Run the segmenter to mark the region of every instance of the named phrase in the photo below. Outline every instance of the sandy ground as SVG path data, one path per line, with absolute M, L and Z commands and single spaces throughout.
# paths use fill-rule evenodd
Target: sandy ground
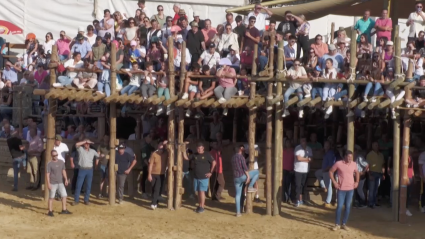
M 182 210 L 170 211 L 163 205 L 154 211 L 149 208 L 149 201 L 141 199 L 139 194 L 134 200 L 126 198 L 125 203 L 121 205 L 109 206 L 106 200 L 100 200 L 92 198 L 89 206 L 82 204 L 74 207 L 70 206 L 72 198 L 68 198 L 69 209 L 73 215 L 59 215 L 55 212 L 55 217 L 46 217 L 46 204 L 42 199 L 42 192 L 30 192 L 22 189 L 18 192 L 9 191 L 10 186 L 0 182 L 0 238 L 141 238 L 245 238 L 302 238 L 311 239 L 326 238 L 330 239 L 337 238 L 353 239 L 358 238 L 404 238 L 413 239 L 425 238 L 425 231 L 424 227 L 425 215 L 420 213 L 417 208 L 411 208 L 413 215 L 407 224 L 392 223 L 391 209 L 385 206 L 373 210 L 369 209 L 353 209 L 349 221 L 350 231 L 330 231 L 334 218 L 334 210 L 326 209 L 316 206 L 302 206 L 298 209 L 288 205 L 282 205 L 282 213 L 276 217 L 265 216 L 265 203 L 254 203 L 254 214 L 234 218 L 234 212 L 235 208 L 233 198 L 228 197 L 224 202 L 220 203 L 207 200 L 206 212 L 202 214 L 194 214 L 195 200 L 184 201 Z M 60 202 L 54 201 L 54 208 L 56 212 L 60 211 Z

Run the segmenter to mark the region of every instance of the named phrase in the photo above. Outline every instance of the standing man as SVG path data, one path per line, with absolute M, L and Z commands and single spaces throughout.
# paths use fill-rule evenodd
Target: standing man
M 156 209 L 162 192 L 165 179 L 165 173 L 168 163 L 168 153 L 164 147 L 167 143 L 167 141 L 164 141 L 158 144 L 158 148 L 151 156 L 149 160 L 149 172 L 148 179 L 150 183 L 151 181 L 152 187 L 152 200 L 151 205 L 152 211 Z
M 251 17 L 254 17 L 256 20 L 255 27 L 260 31 L 260 35 L 261 37 L 264 31 L 265 31 L 266 23 L 266 19 L 270 18 L 273 14 L 268 8 L 264 7 L 262 7 L 260 3 L 257 3 L 255 6 L 254 11 L 250 12 L 246 18 L 245 21 L 245 25 L 247 25 L 248 26 L 251 20 Z M 265 10 L 266 13 L 261 12 L 261 10 Z
M 90 148 L 90 145 L 95 143 L 87 139 L 84 140 L 76 143 L 76 147 L 79 159 L 78 163 L 79 167 L 78 176 L 76 184 L 76 190 L 74 196 L 74 201 L 72 205 L 75 206 L 79 204 L 79 198 L 82 187 L 85 180 L 86 182 L 86 189 L 84 199 L 84 204 L 89 206 L 89 199 L 91 190 L 93 174 L 94 159 L 96 168 L 98 164 L 98 159 L 99 155 L 96 151 Z
M 260 41 L 261 34 L 259 30 L 255 27 L 256 19 L 253 15 L 249 19 L 249 23 L 244 34 L 243 48 L 249 47 L 250 49 L 254 49 L 254 45 L 259 43 Z
M 104 135 L 101 144 L 98 146 L 97 151 L 99 155 L 100 166 L 101 174 L 100 193 L 99 192 L 98 198 L 102 198 L 103 196 L 103 188 L 104 184 L 108 182 L 107 179 L 108 166 L 109 164 L 110 147 L 109 143 L 110 139 L 108 135 Z
M 409 16 L 407 21 L 406 24 L 407 27 L 411 27 L 409 29 L 408 41 L 415 41 L 418 36 L 419 36 L 419 32 L 424 30 L 424 26 L 423 25 L 425 21 L 425 14 L 423 11 L 423 6 L 421 2 L 417 2 L 415 6 L 415 12 L 412 12 Z
M 348 150 L 345 153 L 344 159 L 336 162 L 329 171 L 329 175 L 335 188 L 338 189 L 337 198 L 337 202 L 336 219 L 335 226 L 331 229 L 334 231 L 340 229 L 340 222 L 342 210 L 342 207 L 345 206 L 345 211 L 344 216 L 341 227 L 342 229 L 349 230 L 345 223 L 347 223 L 351 207 L 352 198 L 353 198 L 354 189 L 357 188 L 359 180 L 359 173 L 357 168 L 357 164 L 353 160 L 353 153 Z M 338 182 L 335 180 L 334 173 L 337 172 L 338 178 Z M 355 175 L 355 181 L 353 176 L 353 175 Z
M 198 192 L 198 206 L 195 211 L 195 212 L 199 213 L 203 213 L 204 211 L 205 198 L 205 194 L 208 190 L 208 180 L 211 176 L 214 169 L 216 165 L 216 161 L 213 159 L 209 153 L 204 151 L 204 146 L 202 142 L 197 143 L 197 152 L 191 156 L 191 161 L 192 167 L 191 167 L 194 171 L 194 190 Z
M 190 23 L 195 22 L 199 23 L 198 24 L 199 30 L 201 30 L 205 28 L 205 21 L 200 19 L 200 15 L 199 12 L 195 12 L 194 10 L 193 15 L 194 20 Z
M 236 28 L 237 26 L 237 24 L 235 20 L 234 22 L 234 18 L 232 13 L 227 13 L 226 16 L 226 20 L 223 24 L 223 26 L 227 26 L 225 25 L 230 24 L 232 28 L 232 30 Z
M 149 199 L 149 196 L 146 191 L 146 181 L 148 177 L 149 171 L 149 160 L 151 156 L 151 155 L 153 151 L 154 153 L 155 149 L 151 144 L 152 140 L 151 136 L 148 134 L 144 136 L 141 149 L 142 172 L 141 182 L 140 183 L 142 195 L 141 194 L 142 199 Z
M 377 201 L 377 196 L 381 178 L 384 180 L 385 178 L 385 163 L 383 154 L 379 150 L 379 146 L 378 142 L 372 142 L 372 151 L 367 154 L 366 159 L 369 164 L 369 191 L 368 206 L 373 209 L 376 206 L 380 206 Z
M 332 184 L 329 175 L 329 171 L 330 169 L 334 164 L 336 160 L 335 153 L 331 148 L 331 145 L 329 141 L 325 141 L 324 146 L 325 153 L 323 159 L 322 163 L 322 167 L 321 169 L 316 171 L 315 174 L 316 177 L 320 183 L 320 187 L 322 188 L 324 192 L 327 192 L 327 195 L 324 206 L 328 208 L 332 207 L 331 206 L 332 194 Z
M 58 159 L 59 154 L 56 150 L 52 150 L 51 153 L 52 160 L 47 165 L 46 169 L 46 173 L 47 185 L 49 190 L 48 213 L 47 215 L 53 217 L 54 217 L 52 203 L 53 205 L 53 200 L 57 192 L 61 195 L 62 201 L 62 210 L 59 214 L 72 214 L 67 209 L 66 204 L 67 194 L 65 186 L 68 186 L 68 180 L 66 172 L 65 163 Z
M 366 34 L 368 42 L 370 43 L 371 41 L 371 31 L 374 27 L 375 26 L 375 22 L 374 20 L 370 18 L 370 10 L 366 10 L 364 13 L 363 18 L 359 19 L 356 23 L 354 27 L 354 30 L 356 30 L 358 35 L 357 40 L 357 42 L 360 42 L 360 37 L 362 33 Z
M 388 40 L 392 39 L 391 38 L 392 25 L 392 21 L 391 18 L 388 18 L 388 11 L 387 9 L 383 9 L 382 12 L 381 17 L 377 19 L 375 23 L 376 35 L 376 41 L 378 46 L 379 40 L 383 37 L 387 37 Z
M 296 36 L 297 22 L 293 17 L 293 15 L 291 11 L 287 11 L 283 14 L 285 15 L 285 19 L 280 23 L 279 24 L 276 30 L 281 32 L 285 33 L 289 32 L 290 34 Z
M 117 174 L 118 194 L 119 205 L 120 204 L 122 204 L 123 197 L 124 191 L 124 187 L 127 175 L 129 175 L 130 172 L 137 162 L 134 156 L 126 152 L 125 153 L 126 147 L 125 145 L 121 143 L 118 147 L 118 151 L 116 154 L 115 161 L 116 159 L 115 163 L 118 167 Z
M 303 202 L 303 195 L 309 169 L 309 163 L 311 162 L 313 155 L 311 148 L 307 146 L 307 141 L 305 136 L 300 138 L 300 144 L 295 149 L 295 158 L 294 165 L 295 177 L 296 191 L 296 195 L 295 199 L 297 200 L 295 207 L 299 207 Z
M 236 26 L 237 27 L 233 28 L 233 32 L 235 32 L 238 36 L 238 44 L 242 49 L 242 45 L 240 44 L 244 41 L 242 41 L 245 35 L 246 30 L 246 26 L 242 23 L 242 19 L 243 20 L 241 15 L 239 15 L 235 17 Z M 242 52 L 241 49 L 238 49 L 240 53 Z
M 40 158 L 41 154 L 44 149 L 43 146 L 44 146 L 43 142 L 39 136 L 37 134 L 37 128 L 31 127 L 29 131 L 30 135 L 29 146 L 27 154 L 28 154 L 28 166 L 27 171 L 30 175 L 30 186 L 25 189 L 32 190 L 37 190 L 39 185 L 40 177 L 39 166 Z
M 21 139 L 15 136 L 14 137 L 8 138 L 7 141 L 8 148 L 13 160 L 14 181 L 14 186 L 12 191 L 18 191 L 18 185 L 19 169 L 22 162 L 24 169 L 25 172 L 26 168 L 26 159 L 27 157 L 25 152 L 24 151 L 25 147 L 23 144 Z
M 209 152 L 216 163 L 216 166 L 212 175 L 210 179 L 210 184 L 211 196 L 212 200 L 221 201 L 219 200 L 224 200 L 221 195 L 222 191 L 224 190 L 225 182 L 223 174 L 223 168 L 221 151 L 221 147 L 218 146 L 217 142 L 211 142 L 210 146 L 211 146 L 212 150 Z
M 198 24 L 199 23 L 194 22 L 193 21 L 191 25 L 192 29 L 187 33 L 186 42 L 187 40 L 187 47 L 192 57 L 192 60 L 191 65 L 194 63 L 198 62 L 198 58 L 199 59 L 201 54 L 206 50 L 205 39 L 203 33 L 199 31 Z

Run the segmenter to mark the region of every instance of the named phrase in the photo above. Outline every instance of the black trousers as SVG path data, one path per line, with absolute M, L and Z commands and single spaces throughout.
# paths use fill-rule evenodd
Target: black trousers
M 152 197 L 152 205 L 156 205 L 158 204 L 158 200 L 161 194 L 165 180 L 165 175 L 152 175 L 152 182 L 151 180 L 152 188 L 152 192 L 153 190 Z
M 308 44 L 309 38 L 308 36 L 298 36 L 297 47 L 297 58 L 299 59 L 301 54 L 301 50 L 302 48 L 303 56 L 303 61 L 301 62 L 305 62 L 306 59 L 308 59 L 309 53 L 309 51 L 310 45 Z
M 293 195 L 291 192 L 294 186 L 294 182 L 293 184 L 294 178 L 294 171 L 283 170 L 283 179 L 282 186 L 283 184 L 282 198 L 283 202 L 287 202 L 294 199 Z
M 79 172 L 79 168 L 74 168 L 74 174 L 72 180 L 71 190 L 73 194 L 75 193 L 76 185 L 78 177 Z M 85 178 L 83 184 L 81 191 L 85 191 L 86 186 L 85 182 Z
M 142 176 L 140 184 L 141 182 L 141 189 L 142 193 L 146 193 L 146 182 L 148 175 L 148 166 L 143 166 L 142 171 Z
M 295 172 L 295 176 L 296 192 L 295 199 L 298 201 L 300 197 L 300 195 L 304 195 L 304 191 L 305 185 L 307 178 L 307 174 L 309 173 L 305 173 Z
M 190 67 L 190 70 L 192 70 L 192 65 L 193 63 L 197 63 L 200 57 L 200 54 L 196 53 L 190 55 L 192 55 L 191 63 L 189 67 Z
M 220 200 L 222 192 L 223 192 L 225 186 L 225 182 L 223 174 L 221 173 L 214 172 L 210 178 L 210 188 L 211 198 Z

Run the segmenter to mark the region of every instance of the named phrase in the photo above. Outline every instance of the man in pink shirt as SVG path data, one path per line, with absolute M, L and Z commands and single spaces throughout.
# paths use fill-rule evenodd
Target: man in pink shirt
M 354 189 L 357 188 L 359 180 L 359 174 L 358 170 L 357 165 L 353 160 L 353 154 L 349 149 L 345 153 L 344 159 L 336 162 L 329 171 L 329 175 L 334 185 L 335 189 L 338 189 L 337 196 L 337 202 L 336 219 L 335 226 L 331 229 L 334 231 L 340 229 L 340 223 L 342 208 L 345 204 L 345 211 L 344 216 L 341 227 L 342 229 L 349 230 L 345 223 L 347 223 L 351 207 L 352 198 L 353 198 Z M 339 179 L 338 183 L 335 179 L 334 174 L 336 170 Z M 355 175 L 355 181 L 353 176 L 353 175 Z
M 377 38 L 376 37 L 377 44 L 382 37 L 387 37 L 387 40 L 390 40 L 391 38 L 392 25 L 392 21 L 389 17 L 388 19 L 388 11 L 387 9 L 383 9 L 382 12 L 382 14 L 380 18 L 376 20 L 375 25 L 376 32 Z
M 205 22 L 205 28 L 201 30 L 204 36 L 205 41 L 205 45 L 209 46 L 208 45 L 212 42 L 211 41 L 217 33 L 217 30 L 211 26 L 211 21 L 210 19 L 206 19 Z
M 70 44 L 72 40 L 73 39 L 66 35 L 65 31 L 61 31 L 60 34 L 60 39 L 56 41 L 56 44 L 58 49 L 58 53 L 60 61 L 62 61 L 67 60 L 70 53 Z

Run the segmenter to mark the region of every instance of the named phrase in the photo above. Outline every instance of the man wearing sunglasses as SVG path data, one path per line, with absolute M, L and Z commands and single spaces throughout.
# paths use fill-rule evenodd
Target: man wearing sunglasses
M 273 14 L 270 10 L 264 7 L 262 7 L 260 3 L 257 3 L 255 6 L 254 11 L 250 12 L 246 18 L 245 21 L 245 25 L 249 25 L 251 18 L 251 17 L 255 17 L 256 21 L 255 26 L 260 32 L 261 36 L 262 35 L 265 29 L 266 23 L 266 19 L 270 18 Z M 265 13 L 260 11 L 264 10 L 266 12 Z
M 158 5 L 157 8 L 158 14 L 153 15 L 150 19 L 151 20 L 155 19 L 158 23 L 160 28 L 162 28 L 166 22 L 167 17 L 164 14 L 164 9 L 162 5 Z
M 49 191 L 48 210 L 48 216 L 52 217 L 54 216 L 53 212 L 52 203 L 53 205 L 53 200 L 57 192 L 61 195 L 62 201 L 62 210 L 59 214 L 71 214 L 66 207 L 66 203 L 67 195 L 65 186 L 68 186 L 68 180 L 64 161 L 58 159 L 59 154 L 56 150 L 52 150 L 51 153 L 52 160 L 47 165 L 46 170 L 46 174 L 47 184 Z
M 407 21 L 406 24 L 407 27 L 411 27 L 409 29 L 408 41 L 413 41 L 419 36 L 419 32 L 424 29 L 423 24 L 425 21 L 425 15 L 423 11 L 423 4 L 419 2 L 415 5 L 415 12 L 412 12 L 409 16 Z

